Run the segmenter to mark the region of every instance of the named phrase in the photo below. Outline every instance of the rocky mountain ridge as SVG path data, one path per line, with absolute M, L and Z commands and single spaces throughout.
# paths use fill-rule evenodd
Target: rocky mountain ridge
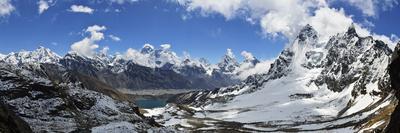
M 245 64 L 246 70 L 254 68 L 260 61 L 253 57 L 253 60 L 246 60 L 242 63 L 238 64 L 231 50 L 228 51 L 221 62 L 217 65 L 208 64 L 204 59 L 199 60 L 188 57 L 183 58 L 179 57 L 170 49 L 170 45 L 162 45 L 162 49 L 155 49 L 151 44 L 145 44 L 139 52 L 132 49 L 130 54 L 118 54 L 111 56 L 104 53 L 99 53 L 95 56 L 91 57 L 82 56 L 75 52 L 69 52 L 63 58 L 47 48 L 41 47 L 33 51 L 24 51 L 15 53 L 11 53 L 1 58 L 4 62 L 20 66 L 27 64 L 38 64 L 43 63 L 58 64 L 70 71 L 77 72 L 84 75 L 94 77 L 103 82 L 117 89 L 130 89 L 134 90 L 141 89 L 213 89 L 219 87 L 232 85 L 237 83 L 241 80 L 236 76 L 246 71 L 238 68 L 240 64 Z
M 198 126 L 191 124 L 177 124 L 183 126 L 195 126 L 194 130 L 211 128 L 216 130 L 228 128 L 241 131 L 311 131 L 336 130 L 352 132 L 375 131 L 382 130 L 389 122 L 387 113 L 392 112 L 397 101 L 390 86 L 390 78 L 387 69 L 393 51 L 384 43 L 371 37 L 360 37 L 353 26 L 350 26 L 347 32 L 332 36 L 328 42 L 322 43 L 318 41 L 318 34 L 311 26 L 307 25 L 300 32 L 298 37 L 288 48 L 284 49 L 271 66 L 267 74 L 252 75 L 238 85 L 220 88 L 212 91 L 200 91 L 183 94 L 169 100 L 178 104 L 172 104 L 165 109 L 163 113 L 153 114 L 158 121 L 168 123 L 173 119 L 191 121 L 195 118 L 205 120 L 200 122 L 205 125 L 219 123 L 221 124 L 215 127 L 209 126 Z M 170 110 L 187 111 L 186 115 L 166 116 Z M 231 127 L 223 123 L 232 123 L 236 123 L 240 127 Z M 182 104 L 190 106 L 182 108 Z

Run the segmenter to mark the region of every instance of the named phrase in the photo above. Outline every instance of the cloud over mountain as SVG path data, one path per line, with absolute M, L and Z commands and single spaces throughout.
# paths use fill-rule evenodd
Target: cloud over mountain
M 368 28 L 364 27 L 353 19 L 352 16 L 347 14 L 343 8 L 334 8 L 330 5 L 336 1 L 318 0 L 301 0 L 299 1 L 289 0 L 229 0 L 222 2 L 220 1 L 216 2 L 212 0 L 175 0 L 175 2 L 184 7 L 189 12 L 199 12 L 204 16 L 215 14 L 219 14 L 223 16 L 228 20 L 239 18 L 247 20 L 252 24 L 258 24 L 266 36 L 274 37 L 282 35 L 290 40 L 294 39 L 301 28 L 307 24 L 309 24 L 314 27 L 320 33 L 321 39 L 320 41 L 326 41 L 329 36 L 345 31 L 347 27 L 354 23 L 355 26 L 360 33 L 365 36 L 383 36 L 371 32 Z M 355 0 L 351 0 L 346 3 L 358 7 L 363 10 L 361 11 L 368 16 L 374 16 L 378 12 L 376 4 L 377 2 L 373 0 L 361 1 Z M 388 0 L 380 4 L 388 9 L 398 4 L 397 0 Z M 397 40 L 386 39 L 387 43 L 394 45 Z
M 106 28 L 105 26 L 92 25 L 94 26 L 89 26 L 85 31 L 85 32 L 90 34 L 90 36 L 89 37 L 85 37 L 83 40 L 76 42 L 71 45 L 71 50 L 77 52 L 77 53 L 88 57 L 92 57 L 95 53 L 95 50 L 100 47 L 98 46 L 100 45 L 96 44 L 97 42 L 103 40 L 104 38 L 104 34 L 101 32 L 107 29 Z

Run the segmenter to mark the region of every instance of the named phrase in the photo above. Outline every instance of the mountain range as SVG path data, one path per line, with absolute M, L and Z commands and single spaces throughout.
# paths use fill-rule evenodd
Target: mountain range
M 197 91 L 181 94 L 168 100 L 174 104 L 170 104 L 163 108 L 148 110 L 147 116 L 152 116 L 160 123 L 167 125 L 177 125 L 187 130 L 200 131 L 220 131 L 229 130 L 243 132 L 296 132 L 317 131 L 352 132 L 380 132 L 385 130 L 390 121 L 390 116 L 397 104 L 395 96 L 397 89 L 392 87 L 391 76 L 388 71 L 388 66 L 391 62 L 393 51 L 385 43 L 370 36 L 364 37 L 358 35 L 354 26 L 349 27 L 347 31 L 331 37 L 328 42 L 319 42 L 318 33 L 308 24 L 300 32 L 291 45 L 284 49 L 273 63 L 267 73 L 249 76 L 246 80 L 236 85 L 208 91 Z
M 360 36 L 353 25 L 345 32 L 334 35 L 326 42 L 320 41 L 317 31 L 310 25 L 305 25 L 291 44 L 283 50 L 273 62 L 260 61 L 248 53 L 244 52 L 245 60 L 239 64 L 230 48 L 218 64 L 210 64 L 204 59 L 195 59 L 188 57 L 180 57 L 170 49 L 171 45 L 162 45 L 160 49 L 155 49 L 153 45 L 145 44 L 141 50 L 130 49 L 124 54 L 108 55 L 104 52 L 92 57 L 83 56 L 75 52 L 70 52 L 62 57 L 42 46 L 34 51 L 23 51 L 0 56 L 0 119 L 0 132 L 177 132 L 181 131 L 206 132 L 226 131 L 239 132 L 305 132 L 310 131 L 323 132 L 327 131 L 340 132 L 398 132 L 399 108 L 397 104 L 399 95 L 398 86 L 399 43 L 394 52 L 384 42 L 369 36 Z M 117 89 L 198 89 L 195 91 L 179 94 L 169 99 L 169 103 L 165 107 L 150 109 L 140 109 L 128 95 L 122 93 Z
M 114 88 L 119 89 L 141 90 L 142 89 L 212 89 L 232 85 L 238 83 L 249 75 L 246 71 L 257 68 L 255 67 L 261 62 L 250 54 L 251 58 L 246 58 L 242 63 L 238 63 L 230 48 L 218 64 L 211 64 L 203 58 L 199 59 L 194 59 L 189 56 L 185 57 L 180 57 L 170 49 L 171 45 L 162 45 L 160 49 L 155 49 L 151 44 L 145 44 L 140 51 L 131 49 L 127 53 L 123 54 L 108 55 L 105 53 L 97 53 L 96 56 L 90 57 L 78 54 L 77 52 L 71 51 L 62 57 L 47 48 L 41 47 L 33 51 L 23 51 L 0 56 L 0 59 L 6 63 L 21 66 L 28 64 L 54 64 L 61 66 L 69 71 L 94 78 Z

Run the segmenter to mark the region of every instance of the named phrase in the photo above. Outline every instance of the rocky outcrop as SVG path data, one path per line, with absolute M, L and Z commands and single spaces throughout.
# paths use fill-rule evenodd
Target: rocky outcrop
M 0 132 L 3 133 L 28 133 L 32 132 L 29 125 L 23 120 L 18 116 L 15 113 L 15 112 L 10 109 L 9 106 L 2 103 L 0 103 Z
M 396 92 L 396 98 L 399 99 L 400 99 L 400 55 L 400 42 L 399 42 L 396 47 L 394 52 L 392 56 L 392 61 L 389 66 L 389 72 L 391 81 L 391 85 L 392 89 Z M 386 128 L 385 131 L 389 133 L 396 133 L 400 132 L 400 108 L 399 103 L 396 107 L 395 111 L 392 114 L 390 120 L 390 122 Z
M 92 79 L 84 79 L 76 80 L 77 77 L 84 78 L 84 77 L 74 75 L 62 67 L 52 64 L 27 65 L 19 67 L 5 63 L 0 63 L 0 97 L 1 101 L 7 108 L 0 108 L 6 111 L 5 117 L 15 117 L 6 112 L 15 112 L 15 116 L 17 116 L 27 123 L 33 132 L 89 132 L 94 128 L 124 128 L 128 124 L 128 132 L 145 132 L 153 130 L 167 131 L 170 129 L 163 129 L 156 123 L 152 119 L 144 117 L 139 111 L 138 107 L 133 103 L 129 101 L 121 94 L 98 83 Z M 22 127 L 25 124 L 16 118 L 13 125 L 12 121 L 5 126 L 10 129 L 17 126 L 21 126 L 21 130 L 30 129 Z M 4 114 L 0 111 L 0 118 Z

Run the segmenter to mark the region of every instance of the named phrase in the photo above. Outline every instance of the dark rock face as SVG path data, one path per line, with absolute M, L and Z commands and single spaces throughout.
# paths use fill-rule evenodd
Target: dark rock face
M 390 65 L 389 66 L 389 71 L 391 82 L 392 89 L 395 91 L 397 100 L 398 99 L 400 99 L 400 56 L 399 58 L 400 52 L 400 43 L 398 43 L 392 56 L 392 61 Z M 400 106 L 398 105 L 397 104 L 395 111 L 392 113 L 389 125 L 387 126 L 385 131 L 389 133 L 399 133 L 400 131 Z
M 27 123 L 18 116 L 16 115 L 14 111 L 13 111 L 6 105 L 2 103 L 0 105 L 0 132 L 3 133 L 28 133 L 32 132 L 32 131 Z
M 305 41 L 309 38 L 316 39 L 318 38 L 318 34 L 316 34 L 316 32 L 311 25 L 307 24 L 300 32 L 298 36 L 299 41 Z
M 269 75 L 271 79 L 276 79 L 286 75 L 289 71 L 291 71 L 289 67 L 292 62 L 292 57 L 293 57 L 295 53 L 292 51 L 287 49 L 283 51 L 282 51 L 280 55 L 276 61 L 272 64 L 271 65 L 270 69 L 267 74 L 268 75 Z
M 381 41 L 374 40 L 372 37 L 359 37 L 355 31 L 354 27 L 350 27 L 344 35 L 340 36 L 335 36 L 331 38 L 326 47 L 328 49 L 328 53 L 324 61 L 322 66 L 324 69 L 321 74 L 315 82 L 318 86 L 326 83 L 328 88 L 329 89 L 335 92 L 341 92 L 344 88 L 352 83 L 357 82 L 358 86 L 361 90 L 361 94 L 365 88 L 365 84 L 370 82 L 374 82 L 377 80 L 381 80 L 375 77 L 375 70 L 378 70 L 381 66 L 375 63 L 381 63 L 386 58 L 391 55 L 392 51 L 386 44 Z

